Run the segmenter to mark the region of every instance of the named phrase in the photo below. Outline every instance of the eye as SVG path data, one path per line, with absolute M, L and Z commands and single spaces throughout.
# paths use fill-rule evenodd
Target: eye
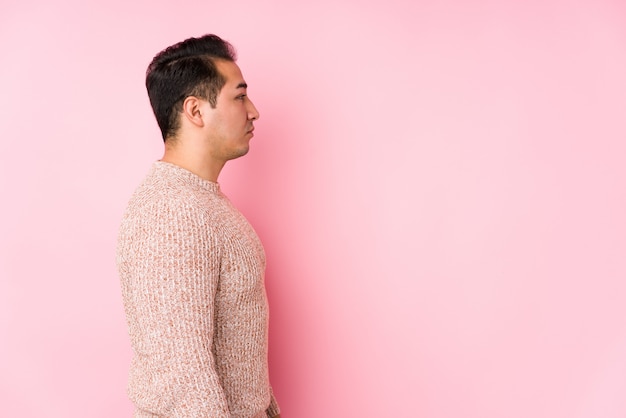
M 242 94 L 238 96 L 235 98 L 238 100 L 244 100 L 244 98 L 248 95 L 244 94 Z

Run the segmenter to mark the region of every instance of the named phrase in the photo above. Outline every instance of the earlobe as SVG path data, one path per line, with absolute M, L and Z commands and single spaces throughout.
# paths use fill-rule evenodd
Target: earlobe
M 200 127 L 204 126 L 204 122 L 200 108 L 201 103 L 199 99 L 193 96 L 189 96 L 184 100 L 183 105 L 183 114 L 186 119 L 192 124 Z

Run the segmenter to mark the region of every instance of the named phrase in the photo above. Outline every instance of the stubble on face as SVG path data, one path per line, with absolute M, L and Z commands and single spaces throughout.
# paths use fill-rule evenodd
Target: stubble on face
M 217 98 L 216 107 L 212 109 L 209 125 L 211 133 L 209 137 L 216 158 L 226 161 L 237 158 L 247 154 L 249 147 L 249 142 L 253 135 L 254 128 L 253 123 L 258 117 L 258 112 L 247 95 L 247 85 L 237 64 L 230 61 L 216 60 L 216 66 L 218 70 L 224 77 L 226 81 Z

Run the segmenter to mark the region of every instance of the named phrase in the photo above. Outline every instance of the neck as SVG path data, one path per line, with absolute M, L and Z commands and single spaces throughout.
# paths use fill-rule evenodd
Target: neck
M 206 180 L 217 183 L 219 174 L 226 163 L 215 161 L 208 156 L 198 150 L 189 149 L 185 149 L 171 145 L 166 142 L 165 151 L 161 161 L 171 163 L 187 170 Z

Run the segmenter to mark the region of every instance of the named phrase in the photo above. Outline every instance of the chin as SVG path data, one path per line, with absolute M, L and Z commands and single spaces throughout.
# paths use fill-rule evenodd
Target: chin
M 242 148 L 233 153 L 232 158 L 229 159 L 235 159 L 244 156 L 248 153 L 249 149 L 249 147 L 244 147 L 246 148 Z

